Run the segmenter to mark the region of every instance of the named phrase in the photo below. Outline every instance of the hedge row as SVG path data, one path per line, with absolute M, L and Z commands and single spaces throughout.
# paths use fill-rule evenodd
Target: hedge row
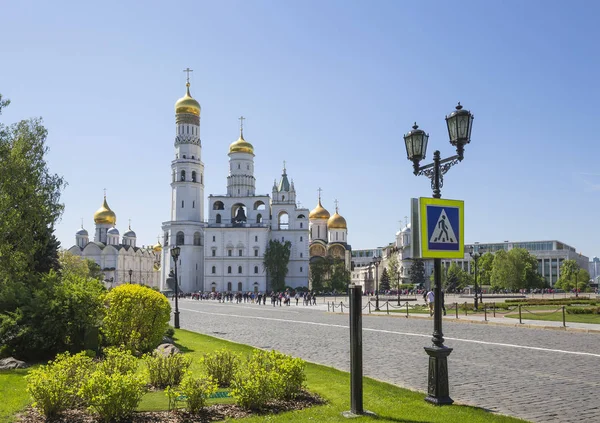
M 600 314 L 600 307 L 585 308 L 583 307 L 569 307 L 565 309 L 568 314 L 596 314 L 596 315 Z
M 595 299 L 584 299 L 573 297 L 569 298 L 557 299 L 506 299 L 506 303 L 526 305 L 575 305 L 579 304 L 586 305 L 600 305 L 600 301 Z

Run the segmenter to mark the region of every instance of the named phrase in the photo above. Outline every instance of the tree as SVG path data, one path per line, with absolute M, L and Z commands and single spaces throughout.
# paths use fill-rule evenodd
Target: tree
M 69 252 L 70 251 L 62 250 L 59 255 L 60 274 L 64 276 L 73 274 L 80 277 L 91 278 L 103 281 L 104 277 L 99 265 L 95 261 L 88 258 L 83 258 Z
M 387 266 L 390 282 L 390 284 L 394 289 L 399 290 L 401 285 L 400 274 L 400 267 L 398 258 L 397 254 L 392 254 L 388 260 L 388 266 Z
M 322 292 L 324 288 L 325 282 L 325 276 L 327 272 L 325 260 L 321 258 L 315 258 L 309 263 L 310 271 L 311 289 L 316 292 Z
M 337 258 L 336 257 L 333 261 L 331 268 L 332 268 L 332 274 L 330 282 L 330 287 L 332 291 L 341 292 L 346 292 L 348 286 L 350 282 L 350 272 L 346 268 L 344 260 Z
M 478 275 L 477 274 L 478 281 L 479 286 L 487 285 L 491 285 L 491 275 L 493 267 L 494 256 L 491 252 L 487 252 L 480 257 L 477 264 L 477 269 Z M 471 268 L 474 273 L 475 267 L 474 264 Z
M 390 288 L 390 277 L 386 268 L 384 266 L 379 285 L 380 290 L 388 291 Z
M 560 276 L 555 285 L 556 288 L 568 291 L 576 289 L 579 291 L 585 291 L 589 284 L 589 274 L 585 269 L 581 269 L 576 261 L 577 260 L 568 259 L 570 260 L 564 260 L 560 268 Z
M 425 282 L 425 268 L 424 263 L 422 259 L 413 259 L 411 265 L 410 271 L 411 277 L 411 283 L 417 286 L 423 286 Z
M 537 259 L 524 249 L 518 248 L 514 248 L 509 251 L 501 250 L 496 253 L 493 262 L 491 277 L 491 281 L 492 289 L 496 291 L 501 289 L 505 289 L 511 291 L 534 288 L 543 287 L 544 283 L 542 278 L 537 272 Z
M 288 271 L 288 266 L 291 250 L 291 241 L 286 241 L 283 243 L 277 240 L 270 240 L 264 255 L 264 260 L 263 264 L 271 283 L 271 291 L 283 291 L 285 288 L 285 281 Z

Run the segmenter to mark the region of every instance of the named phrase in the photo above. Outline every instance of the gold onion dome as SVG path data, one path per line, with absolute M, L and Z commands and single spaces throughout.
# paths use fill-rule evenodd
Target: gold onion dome
M 190 86 L 189 81 L 186 85 L 187 89 L 186 90 L 186 94 L 176 102 L 175 106 L 175 110 L 176 114 L 184 113 L 191 114 L 198 116 L 200 116 L 201 107 L 197 100 L 191 97 L 189 88 Z
M 309 217 L 309 219 L 328 219 L 330 218 L 330 214 L 321 204 L 321 202 L 319 198 L 318 205 L 310 212 Z
M 239 136 L 238 140 L 231 144 L 229 148 L 229 153 L 243 153 L 254 154 L 253 145 L 246 141 L 245 140 L 243 136 L 243 132 L 240 132 L 240 136 Z
M 108 205 L 106 199 L 106 195 L 102 205 L 94 214 L 94 222 L 97 224 L 107 224 L 116 225 L 116 214 L 112 211 Z
M 328 229 L 347 229 L 347 224 L 345 218 L 344 218 L 340 215 L 336 211 L 333 216 L 330 217 L 327 223 Z
M 158 252 L 162 251 L 162 247 L 159 241 L 157 244 L 155 244 L 152 248 L 154 252 Z

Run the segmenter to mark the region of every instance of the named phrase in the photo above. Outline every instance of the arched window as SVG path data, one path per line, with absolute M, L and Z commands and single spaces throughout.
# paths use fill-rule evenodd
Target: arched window
M 241 274 L 242 272 L 242 266 L 238 266 L 238 274 Z
M 216 201 L 213 205 L 213 210 L 224 210 L 224 203 L 220 201 Z
M 231 291 L 232 289 L 232 284 L 233 283 L 229 282 L 227 284 L 227 291 Z
M 243 289 L 243 287 L 242 282 L 238 282 L 238 291 L 242 291 Z
M 222 215 L 218 214 L 216 216 L 216 223 L 219 224 L 221 223 L 221 216 Z
M 227 273 L 230 274 L 231 274 L 232 270 L 231 266 L 228 266 Z
M 258 274 L 258 266 L 255 266 L 254 269 L 254 273 L 257 274 Z
M 216 266 L 212 266 L 212 274 L 215 274 L 216 272 Z
M 192 182 L 196 182 L 196 172 L 194 171 L 192 171 Z
M 288 214 L 284 211 L 283 211 L 279 214 L 278 219 L 278 225 L 280 230 L 285 230 L 289 229 L 289 218 Z
M 164 237 L 164 245 L 167 246 L 169 242 L 169 233 L 167 232 L 165 232 Z
M 262 223 L 262 215 L 260 214 L 258 214 L 256 218 L 256 223 Z
M 185 170 L 181 170 L 180 175 L 181 175 L 180 178 L 181 181 L 185 181 L 185 175 L 186 177 Z
M 176 245 L 184 245 L 184 233 L 180 231 L 180 232 L 177 233 L 176 238 Z
M 194 235 L 194 245 L 199 246 L 201 245 L 201 236 L 200 232 L 195 232 Z
M 186 159 L 186 155 L 185 154 L 181 157 L 184 159 Z
M 214 292 L 216 291 L 216 284 L 214 281 L 211 285 L 211 291 Z
M 300 227 L 302 230 L 303 226 L 303 224 L 301 221 L 300 223 Z

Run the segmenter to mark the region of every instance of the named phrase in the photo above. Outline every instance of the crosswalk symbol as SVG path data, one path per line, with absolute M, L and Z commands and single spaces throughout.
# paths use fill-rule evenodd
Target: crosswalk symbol
M 429 242 L 435 243 L 458 244 L 458 240 L 450 223 L 447 215 L 445 209 L 442 209 L 434 230 Z

